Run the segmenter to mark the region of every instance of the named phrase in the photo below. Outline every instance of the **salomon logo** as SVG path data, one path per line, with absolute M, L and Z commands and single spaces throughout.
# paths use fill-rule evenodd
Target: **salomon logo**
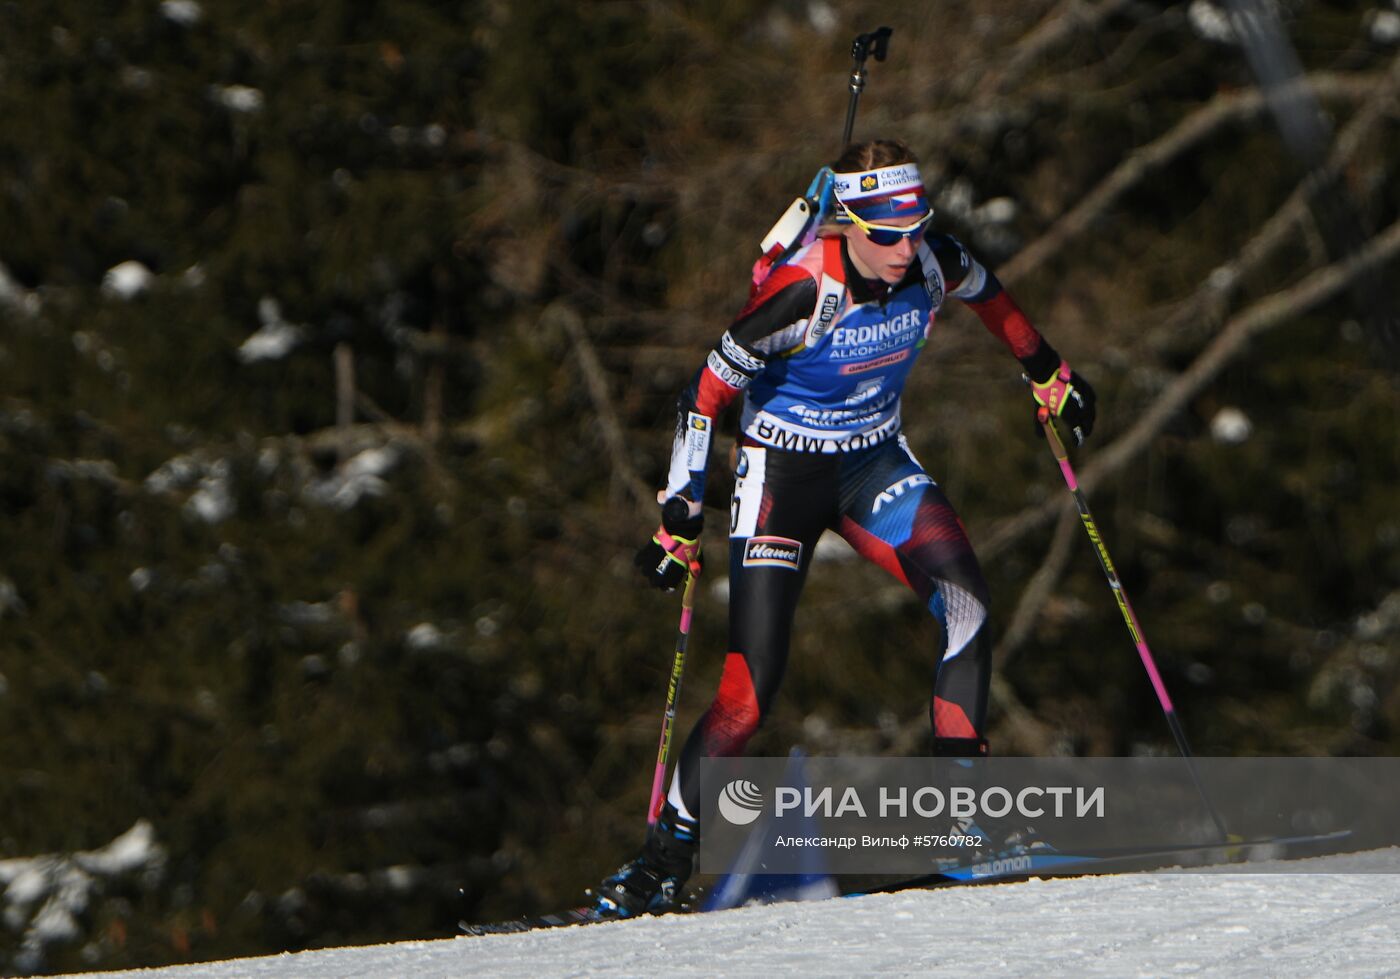
M 1032 870 L 1035 862 L 1031 856 L 1025 855 L 1020 855 L 996 859 L 973 865 L 970 869 L 972 877 L 995 876 Z
M 726 785 L 718 797 L 718 807 L 721 814 L 726 820 L 735 825 L 747 825 L 755 821 L 761 813 L 763 801 L 762 792 L 755 783 L 742 779 L 735 779 Z

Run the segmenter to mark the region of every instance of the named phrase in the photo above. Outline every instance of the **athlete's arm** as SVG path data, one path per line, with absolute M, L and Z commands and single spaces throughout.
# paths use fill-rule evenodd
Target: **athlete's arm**
M 1017 359 L 1030 380 L 1035 401 L 1068 426 L 1077 444 L 1081 444 L 1091 432 L 1095 418 L 1095 396 L 1091 386 L 1069 366 L 1042 335 L 1035 329 L 992 272 L 984 267 L 952 236 L 940 236 L 930 243 L 948 282 L 948 294 L 960 299 L 976 313 L 988 331 L 1002 341 Z
M 680 494 L 690 502 L 692 514 L 698 514 L 703 499 L 711 442 L 717 416 L 765 369 L 769 359 L 800 346 L 817 298 L 817 283 L 810 273 L 798 267 L 784 266 L 772 272 L 711 351 L 705 363 L 677 399 L 677 427 L 666 488 L 661 495 L 661 502 Z
M 946 234 L 930 238 L 929 243 L 944 273 L 949 296 L 962 300 L 979 318 L 987 329 L 1007 347 L 1020 363 L 1028 376 L 1037 380 L 1051 376 L 1060 364 L 1060 356 L 1034 327 L 991 271 L 987 269 L 956 239 Z

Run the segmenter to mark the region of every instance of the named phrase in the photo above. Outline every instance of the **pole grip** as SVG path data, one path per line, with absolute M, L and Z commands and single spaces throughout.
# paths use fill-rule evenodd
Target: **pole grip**
M 688 501 L 681 496 L 677 495 L 669 498 L 662 507 L 662 513 L 663 525 L 668 523 L 673 526 L 677 526 L 690 518 L 690 509 Z

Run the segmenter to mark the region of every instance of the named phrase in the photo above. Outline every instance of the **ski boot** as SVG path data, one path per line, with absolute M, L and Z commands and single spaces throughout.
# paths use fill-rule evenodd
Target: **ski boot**
M 1037 831 L 1033 825 L 1026 824 L 1004 829 L 1000 834 L 999 844 L 1001 853 L 1016 855 L 1030 853 L 1052 853 L 1056 851 L 1055 847 Z
M 1031 825 L 1007 819 L 990 817 L 984 814 L 975 821 L 966 817 L 954 819 L 948 831 L 949 836 L 974 836 L 982 842 L 979 847 L 967 849 L 968 853 L 984 857 L 1002 857 L 1036 852 L 1049 853 L 1055 852 L 1055 847 Z
M 1023 822 L 1013 815 L 995 817 L 982 813 L 975 818 L 957 817 L 950 820 L 947 836 L 973 838 L 979 843 L 964 850 L 964 856 L 982 859 L 1039 852 L 1054 852 L 1054 847 L 1038 833 L 1034 827 Z M 978 767 L 978 761 L 989 757 L 988 741 L 981 738 L 936 738 L 933 742 L 933 756 L 949 759 L 948 775 L 952 784 L 975 790 L 979 795 L 984 786 L 984 773 Z
M 698 824 L 681 816 L 668 802 L 663 808 L 639 856 L 621 867 L 618 871 L 603 881 L 594 893 L 596 910 L 608 916 L 623 918 L 646 914 L 659 914 L 674 910 L 679 906 L 683 886 L 691 874 L 698 842 Z

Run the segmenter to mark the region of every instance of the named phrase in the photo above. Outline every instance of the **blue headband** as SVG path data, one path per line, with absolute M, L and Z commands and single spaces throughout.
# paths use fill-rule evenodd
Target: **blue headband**
M 929 210 L 920 174 L 916 163 L 902 163 L 863 172 L 835 174 L 834 193 L 844 208 L 852 210 L 863 220 L 873 223 L 892 218 L 911 216 L 920 217 Z M 837 216 L 838 220 L 850 221 L 842 210 Z
M 884 220 L 909 216 L 921 217 L 930 210 L 923 190 L 914 191 L 843 204 L 844 208 L 854 212 L 863 220 L 870 223 L 879 223 Z M 838 220 L 850 221 L 843 213 L 838 215 Z

